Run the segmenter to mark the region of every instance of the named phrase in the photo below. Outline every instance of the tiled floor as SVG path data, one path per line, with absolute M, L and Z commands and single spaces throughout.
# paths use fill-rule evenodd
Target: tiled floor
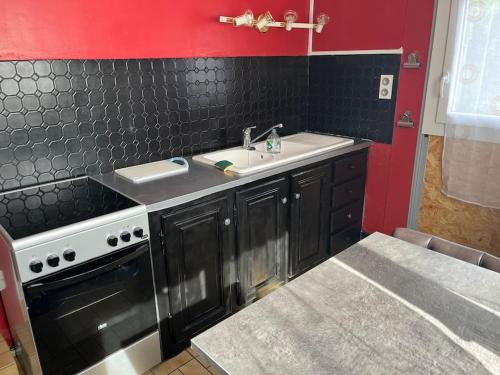
M 19 374 L 17 366 L 14 358 L 9 348 L 3 338 L 0 335 L 0 375 L 17 375 Z
M 220 375 L 205 359 L 191 349 L 189 348 L 176 356 L 156 366 L 142 375 Z M 0 340 L 0 351 L 3 351 L 0 355 L 0 375 L 21 375 L 16 366 L 14 359 L 8 351 L 8 347 Z
M 193 350 L 189 348 L 176 356 L 158 365 L 144 374 L 142 375 L 220 375 L 206 360 Z

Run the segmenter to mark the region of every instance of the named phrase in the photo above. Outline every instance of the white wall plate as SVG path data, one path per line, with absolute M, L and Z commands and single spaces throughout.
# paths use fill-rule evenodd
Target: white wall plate
M 394 76 L 392 75 L 381 75 L 380 78 L 379 95 L 379 99 L 389 100 L 392 99 L 392 95 L 393 87 Z

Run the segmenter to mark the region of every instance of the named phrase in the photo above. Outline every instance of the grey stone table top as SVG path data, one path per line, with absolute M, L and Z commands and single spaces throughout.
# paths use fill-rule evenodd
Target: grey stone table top
M 369 147 L 372 142 L 367 140 L 356 139 L 354 144 L 340 148 L 312 157 L 287 164 L 268 170 L 240 176 L 229 172 L 225 173 L 213 167 L 194 161 L 190 158 L 186 158 L 190 165 L 189 172 L 140 184 L 131 183 L 112 172 L 98 176 L 91 177 L 141 204 L 146 205 L 148 212 L 156 211 L 175 206 L 218 192 L 236 187 L 310 164 Z
M 284 374 L 288 375 L 357 374 L 500 374 L 500 274 L 446 256 L 379 233 L 375 233 L 353 246 L 191 340 L 193 348 L 201 353 L 223 373 L 233 375 Z

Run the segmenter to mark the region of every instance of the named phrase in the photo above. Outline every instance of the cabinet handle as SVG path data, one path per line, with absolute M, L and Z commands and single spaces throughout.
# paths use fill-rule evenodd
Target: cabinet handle
M 224 221 L 224 225 L 227 226 L 228 226 L 232 223 L 231 222 L 230 218 L 226 218 Z
M 296 193 L 295 195 L 295 199 L 297 200 L 301 198 L 301 194 L 300 193 Z
M 350 213 L 348 213 L 347 216 L 348 219 L 351 219 L 352 218 L 352 214 Z
M 283 198 L 282 199 L 282 203 L 285 204 L 288 202 L 287 198 L 285 197 Z
M 350 169 L 352 170 L 356 168 L 356 166 L 352 164 L 350 164 L 349 166 L 349 170 Z
M 353 190 L 352 189 L 348 189 L 347 192 L 348 194 L 352 194 L 353 192 Z

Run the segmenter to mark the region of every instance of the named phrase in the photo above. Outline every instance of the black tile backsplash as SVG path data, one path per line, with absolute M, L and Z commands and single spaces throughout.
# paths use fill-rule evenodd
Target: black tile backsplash
M 349 136 L 369 139 L 383 143 L 392 143 L 392 137 L 398 80 L 400 65 L 400 55 L 351 55 L 347 56 L 314 56 L 310 58 L 309 99 L 309 128 L 313 130 Z M 394 87 L 392 100 L 384 100 L 378 99 L 378 94 L 381 74 L 394 74 Z
M 398 74 L 399 56 L 280 57 L 201 58 L 179 59 L 14 61 L 0 62 L 0 191 L 79 175 L 105 173 L 114 169 L 180 155 L 188 155 L 240 144 L 244 127 L 256 125 L 261 129 L 282 121 L 286 126 L 280 133 L 286 134 L 308 129 L 368 138 L 390 144 L 395 101 L 378 101 L 378 75 L 383 74 Z
M 78 175 L 104 173 L 117 168 L 234 145 L 242 141 L 242 128 L 253 125 L 263 128 L 278 122 L 286 123 L 285 134 L 304 130 L 307 118 L 308 61 L 306 57 L 244 57 L 240 58 L 195 58 L 191 59 L 30 61 L 0 62 L 0 191 Z

